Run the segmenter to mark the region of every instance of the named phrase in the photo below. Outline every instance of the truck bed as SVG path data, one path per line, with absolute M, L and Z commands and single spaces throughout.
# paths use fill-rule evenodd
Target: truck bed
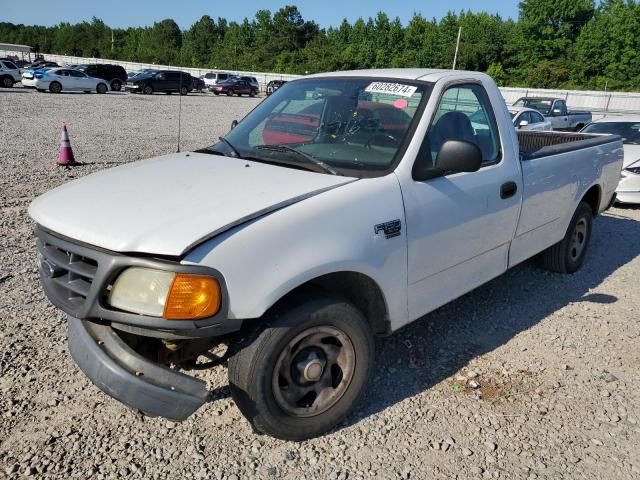
M 565 132 L 520 131 L 519 131 L 517 133 L 521 159 L 528 160 L 575 151 L 587 148 L 606 144 L 619 141 L 621 137 L 614 135 L 600 135 Z

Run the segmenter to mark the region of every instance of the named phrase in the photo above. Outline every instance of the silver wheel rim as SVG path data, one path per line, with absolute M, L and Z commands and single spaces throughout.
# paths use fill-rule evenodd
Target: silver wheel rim
M 272 387 L 277 405 L 288 415 L 296 417 L 310 417 L 318 415 L 328 410 L 340 400 L 347 390 L 352 380 L 355 368 L 355 350 L 351 341 L 345 333 L 333 326 L 319 326 L 305 330 L 290 341 L 279 355 L 272 377 Z
M 575 261 L 579 259 L 586 245 L 587 235 L 587 222 L 585 218 L 579 219 L 574 228 L 571 241 L 569 254 L 572 260 Z

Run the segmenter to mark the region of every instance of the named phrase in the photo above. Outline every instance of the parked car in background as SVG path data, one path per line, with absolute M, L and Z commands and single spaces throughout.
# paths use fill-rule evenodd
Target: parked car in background
M 287 82 L 288 81 L 280 80 L 272 80 L 267 84 L 266 91 L 266 95 L 270 95 Z
M 248 95 L 252 97 L 258 95 L 258 87 L 251 85 L 248 81 L 237 78 L 233 78 L 214 85 L 208 88 L 216 95 L 225 94 L 229 96 L 235 95 L 239 96 L 244 95 Z
M 513 121 L 513 123 L 516 128 L 521 130 L 546 131 L 551 131 L 552 129 L 551 121 L 545 118 L 541 113 L 536 110 L 524 107 L 511 107 L 508 109 Z
M 566 101 L 562 99 L 550 97 L 523 97 L 516 101 L 512 106 L 530 108 L 542 113 L 544 117 L 550 121 L 553 130 L 570 131 L 578 131 L 592 121 L 592 113 L 588 111 L 569 111 L 566 105 Z
M 36 71 L 34 74 L 34 87 L 39 91 L 48 91 L 52 93 L 59 93 L 63 91 L 77 91 L 90 92 L 94 91 L 100 94 L 106 93 L 109 89 L 107 82 L 103 79 L 91 77 L 79 70 L 66 68 L 56 68 L 43 71 Z
M 0 57 L 0 60 L 6 60 L 11 62 L 16 65 L 20 70 L 29 64 L 29 62 L 19 59 L 13 56 L 8 56 L 6 57 Z
M 37 68 L 31 67 L 27 67 L 22 70 L 21 81 L 23 88 L 35 88 L 35 80 L 36 82 L 35 74 L 45 72 L 53 68 L 60 68 L 58 67 L 43 67 Z
M 227 80 L 233 77 L 233 75 L 229 73 L 223 72 L 209 72 L 201 77 L 205 83 L 206 87 L 210 87 L 216 84 Z
M 323 433 L 341 423 L 363 398 L 363 390 L 375 372 L 375 336 L 386 336 L 539 254 L 544 268 L 567 275 L 578 271 L 587 258 L 594 218 L 609 208 L 620 176 L 623 151 L 619 136 L 516 131 L 495 82 L 483 73 L 418 69 L 384 69 L 320 74 L 293 81 L 272 101 L 262 102 L 214 146 L 120 166 L 72 181 L 33 200 L 28 211 L 35 222 L 41 285 L 50 302 L 67 314 L 69 349 L 74 361 L 97 387 L 137 411 L 181 421 L 212 400 L 210 385 L 189 370 L 227 364 L 230 395 L 256 431 L 297 442 Z M 280 130 L 286 143 L 266 143 L 262 132 L 269 120 L 283 115 Z M 297 114 L 314 122 L 302 141 L 288 142 L 301 132 Z M 230 354 L 217 358 L 209 352 L 222 343 Z M 480 110 L 485 118 L 474 129 L 470 116 Z M 604 255 L 609 247 L 603 240 L 594 246 Z M 218 428 L 238 429 L 238 424 L 219 423 Z M 202 354 L 210 358 L 208 365 L 196 362 Z M 586 282 L 586 276 L 565 282 Z
M 21 72 L 16 64 L 9 60 L 0 60 L 0 86 L 6 88 L 10 88 L 16 83 L 21 81 L 22 77 Z
M 49 68 L 53 68 L 60 67 L 60 65 L 55 62 L 45 61 L 36 61 L 26 66 L 26 68 L 36 69 Z
M 247 82 L 253 87 L 259 91 L 259 83 L 256 78 L 257 77 L 247 76 L 239 76 L 241 77 L 236 77 Z
M 618 203 L 640 204 L 640 115 L 626 115 L 622 116 L 609 116 L 594 121 L 582 129 L 581 133 L 598 134 L 607 134 L 618 135 L 622 137 L 624 151 L 623 168 L 621 174 L 621 178 L 617 188 L 617 199 Z
M 84 65 L 77 65 L 75 68 L 85 73 L 90 77 L 102 79 L 107 81 L 112 91 L 121 91 L 122 85 L 127 82 L 128 77 L 127 73 L 123 67 L 119 65 L 107 64 L 88 64 Z
M 191 75 L 185 72 L 169 70 L 157 70 L 145 72 L 126 82 L 125 89 L 135 93 L 151 94 L 155 92 L 172 93 L 176 92 L 185 95 L 193 89 Z
M 206 88 L 205 83 L 203 79 L 197 77 L 191 76 L 192 88 L 193 91 L 201 92 Z

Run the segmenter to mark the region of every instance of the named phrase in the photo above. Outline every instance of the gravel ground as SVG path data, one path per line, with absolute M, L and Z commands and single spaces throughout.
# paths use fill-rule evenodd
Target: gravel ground
M 572 276 L 549 274 L 527 263 L 379 342 L 376 369 L 366 399 L 344 424 L 324 437 L 300 443 L 283 442 L 254 434 L 230 399 L 223 367 L 205 374 L 220 396 L 182 424 L 142 417 L 101 393 L 77 370 L 67 351 L 65 317 L 47 302 L 38 284 L 34 241 L 26 207 L 34 197 L 70 179 L 117 164 L 175 151 L 178 96 L 38 94 L 18 88 L 0 91 L 0 160 L 1 164 L 0 189 L 0 477 L 133 478 L 292 479 L 571 478 L 640 479 L 640 335 L 638 282 L 640 242 L 640 209 L 616 207 L 596 221 L 589 258 L 583 270 Z M 191 95 L 183 99 L 183 150 L 208 145 L 260 100 Z M 55 166 L 61 123 L 67 122 L 76 158 L 85 164 L 70 170 Z

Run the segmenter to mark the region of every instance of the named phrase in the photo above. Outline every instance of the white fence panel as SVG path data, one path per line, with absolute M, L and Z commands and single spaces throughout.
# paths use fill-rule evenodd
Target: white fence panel
M 596 117 L 611 114 L 640 113 L 640 93 L 615 92 L 558 90 L 504 87 L 500 89 L 505 100 L 508 105 L 513 104 L 519 97 L 546 96 L 564 98 L 569 108 L 579 110 L 592 110 Z M 139 71 L 147 68 L 160 69 L 175 69 L 184 71 L 198 77 L 208 72 L 225 72 L 225 70 L 217 70 L 198 68 L 191 68 L 104 59 L 69 56 L 50 54 L 43 54 L 47 60 L 56 62 L 62 65 L 96 63 L 108 63 L 121 65 L 128 71 Z M 243 76 L 253 76 L 257 79 L 263 90 L 270 80 L 291 80 L 302 77 L 299 75 L 227 70 L 226 72 L 234 73 Z M 13 55 L 20 56 L 18 52 L 0 50 L 0 56 Z

